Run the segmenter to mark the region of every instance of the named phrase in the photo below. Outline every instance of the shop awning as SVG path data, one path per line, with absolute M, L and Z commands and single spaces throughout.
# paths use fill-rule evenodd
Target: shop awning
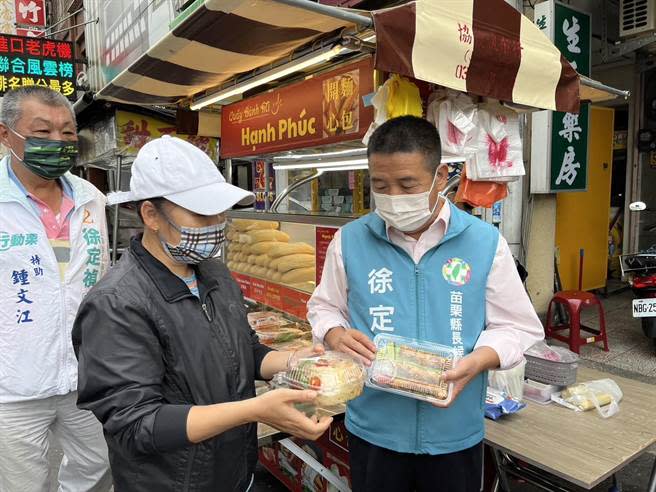
M 581 101 L 597 102 L 628 94 L 579 75 L 538 27 L 503 0 L 418 0 L 397 7 L 371 12 L 358 12 L 321 4 L 311 0 L 207 0 L 183 20 L 166 36 L 98 93 L 99 98 L 134 104 L 174 104 L 218 87 L 242 74 L 278 63 L 321 40 L 332 39 L 343 29 L 374 27 L 376 32 L 376 68 L 478 95 L 515 103 L 524 107 L 577 112 Z
M 217 86 L 239 74 L 265 66 L 288 55 L 298 48 L 330 33 L 354 26 L 351 22 L 270 0 L 207 0 L 161 40 L 100 91 L 96 97 L 104 99 L 135 104 L 172 104 Z
M 416 78 L 465 92 L 531 107 L 569 112 L 578 112 L 580 101 L 610 99 L 627 94 L 602 85 L 580 77 L 560 52 L 535 24 L 503 0 L 421 0 L 373 13 L 377 42 L 376 68 Z
M 442 0 L 413 2 L 398 7 L 374 12 L 374 21 L 377 38 L 377 52 L 376 65 L 379 69 L 410 76 L 462 91 L 533 107 L 571 112 L 579 112 L 579 79 L 577 73 L 553 44 L 536 25 L 503 0 Z

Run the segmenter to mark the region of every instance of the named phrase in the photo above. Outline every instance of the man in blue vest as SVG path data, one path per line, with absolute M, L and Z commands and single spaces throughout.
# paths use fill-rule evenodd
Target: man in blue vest
M 441 195 L 448 178 L 447 168 L 441 164 L 440 136 L 434 126 L 423 119 L 403 116 L 381 125 L 370 138 L 368 152 L 372 194 L 377 211 L 345 226 L 335 236 L 329 248 L 321 282 L 310 301 L 308 318 L 316 336 L 331 348 L 360 357 L 369 365 L 376 351 L 371 339 L 378 333 L 388 333 L 453 346 L 463 358 L 445 377 L 454 384 L 454 397 L 448 408 L 438 408 L 428 403 L 368 388 L 347 406 L 346 424 L 349 434 L 353 492 L 418 491 L 472 492 L 481 490 L 486 370 L 511 367 L 520 361 L 525 350 L 544 337 L 542 327 L 519 278 L 509 246 L 494 227 L 459 210 Z

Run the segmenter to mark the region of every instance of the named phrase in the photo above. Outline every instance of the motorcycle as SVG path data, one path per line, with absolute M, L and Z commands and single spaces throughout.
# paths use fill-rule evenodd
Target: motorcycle
M 632 304 L 633 317 L 641 319 L 642 330 L 647 337 L 652 339 L 656 350 L 656 244 L 638 253 L 621 255 L 620 259 L 623 278 L 627 279 L 631 286 L 635 297 Z M 642 201 L 630 204 L 630 211 L 639 212 L 646 210 L 646 206 Z

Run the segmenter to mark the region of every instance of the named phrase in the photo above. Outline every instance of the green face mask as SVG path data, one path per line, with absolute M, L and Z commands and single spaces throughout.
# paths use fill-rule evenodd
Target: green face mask
M 12 154 L 26 166 L 33 173 L 45 179 L 52 180 L 57 179 L 74 167 L 78 152 L 78 144 L 74 141 L 65 141 L 53 140 L 35 137 L 25 137 L 13 130 L 16 135 L 25 141 L 24 156 L 21 160 L 12 149 Z

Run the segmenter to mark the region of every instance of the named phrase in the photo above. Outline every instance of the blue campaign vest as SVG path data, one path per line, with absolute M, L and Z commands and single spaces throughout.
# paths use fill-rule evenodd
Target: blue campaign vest
M 495 228 L 447 203 L 451 208 L 451 217 L 447 233 L 439 245 L 426 253 L 418 264 L 403 250 L 389 241 L 384 221 L 376 214 L 370 214 L 342 228 L 342 251 L 348 285 L 348 304 L 351 326 L 373 338 L 378 333 L 388 333 L 451 346 L 460 346 L 465 355 L 471 352 L 485 326 L 485 295 L 487 280 L 496 252 L 499 236 Z M 427 403 L 365 387 L 363 395 L 348 404 L 346 424 L 349 431 L 372 444 L 399 452 L 436 455 L 461 451 L 477 444 L 484 438 L 484 418 L 483 407 L 486 389 L 486 375 L 482 374 L 470 382 L 450 408 L 439 409 Z

